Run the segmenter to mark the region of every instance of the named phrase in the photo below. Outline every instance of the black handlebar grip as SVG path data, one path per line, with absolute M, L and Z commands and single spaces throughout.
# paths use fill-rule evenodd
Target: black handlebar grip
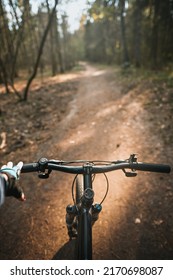
M 36 161 L 36 163 L 32 163 L 24 164 L 21 170 L 21 173 L 24 173 L 35 172 L 39 171 L 39 165 Z
M 144 163 L 143 163 L 137 163 L 136 166 L 136 168 L 133 168 L 137 170 L 148 171 L 153 172 L 166 173 L 170 173 L 171 171 L 171 167 L 169 165 L 161 164 Z

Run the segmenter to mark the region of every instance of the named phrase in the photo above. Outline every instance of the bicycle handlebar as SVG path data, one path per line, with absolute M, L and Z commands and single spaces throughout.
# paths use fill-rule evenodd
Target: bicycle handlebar
M 163 164 L 147 163 L 139 162 L 135 161 L 131 161 L 131 158 L 127 160 L 123 161 L 114 161 L 103 165 L 103 164 L 94 165 L 94 162 L 89 161 L 87 162 L 83 162 L 83 166 L 82 164 L 76 166 L 72 165 L 73 166 L 67 165 L 71 163 L 69 162 L 65 162 L 57 160 L 48 160 L 44 158 L 43 158 L 36 162 L 32 163 L 24 164 L 21 171 L 22 173 L 37 172 L 42 172 L 44 173 L 47 169 L 49 173 L 53 170 L 54 170 L 67 173 L 76 174 L 86 174 L 87 171 L 89 167 L 89 169 L 91 174 L 104 173 L 121 169 L 125 171 L 125 169 L 129 169 L 133 171 L 133 172 L 137 170 L 144 171 L 154 172 L 165 173 L 170 173 L 171 169 L 172 168 L 168 165 Z M 83 161 L 73 161 L 72 164 L 78 163 Z

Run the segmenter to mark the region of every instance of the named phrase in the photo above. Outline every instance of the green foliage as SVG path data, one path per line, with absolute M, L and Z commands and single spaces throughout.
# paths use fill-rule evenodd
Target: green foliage
M 133 0 L 129 1 L 125 0 L 114 1 L 104 0 L 95 0 L 88 11 L 88 20 L 85 26 L 85 40 L 86 58 L 92 61 L 123 64 L 130 61 L 130 64 L 136 67 L 143 67 L 155 69 L 159 69 L 163 67 L 173 60 L 173 0 L 167 0 L 163 1 L 159 0 L 155 1 L 141 0 Z

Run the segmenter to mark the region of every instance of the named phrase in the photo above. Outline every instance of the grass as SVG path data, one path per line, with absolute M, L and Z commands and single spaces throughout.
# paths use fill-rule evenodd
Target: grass
M 168 69 L 158 70 L 156 71 L 148 69 L 142 68 L 136 68 L 132 66 L 129 67 L 125 69 L 119 68 L 118 74 L 117 71 L 117 67 L 115 68 L 116 72 L 119 76 L 119 78 L 127 82 L 128 84 L 128 82 L 133 80 L 134 82 L 136 81 L 137 83 L 142 81 L 155 82 L 159 84 L 165 84 L 167 87 L 172 88 L 173 86 L 173 73 L 172 69 Z

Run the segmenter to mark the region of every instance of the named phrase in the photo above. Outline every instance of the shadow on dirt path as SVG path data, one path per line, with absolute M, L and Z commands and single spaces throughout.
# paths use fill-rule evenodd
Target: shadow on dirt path
M 116 70 L 111 68 L 102 68 L 87 64 L 83 64 L 86 69 L 73 76 L 68 75 L 67 81 L 64 74 L 63 80 L 50 80 L 51 87 L 47 86 L 47 91 L 44 85 L 33 91 L 29 104 L 19 105 L 17 112 L 23 114 L 23 122 L 16 134 L 24 134 L 21 139 L 21 147 L 11 151 L 7 151 L 2 154 L 3 161 L 12 160 L 34 161 L 43 156 L 50 158 L 69 160 L 73 159 L 108 160 L 127 159 L 131 153 L 139 154 L 139 161 L 160 162 L 172 164 L 172 146 L 166 144 L 156 125 L 157 118 L 164 119 L 169 113 L 167 107 L 167 114 L 163 103 L 162 108 L 147 106 L 151 96 L 146 89 L 138 88 L 126 91 L 123 84 L 119 79 Z M 173 200 L 172 175 L 161 175 L 140 173 L 136 178 L 126 178 L 122 172 L 109 173 L 110 189 L 108 195 L 103 205 L 103 210 L 98 221 L 93 228 L 93 259 L 173 259 Z M 74 176 L 53 173 L 49 180 L 44 181 L 38 180 L 36 176 L 28 174 L 22 175 L 21 182 L 25 189 L 27 200 L 23 205 L 11 199 L 7 199 L 0 211 L 0 240 L 1 244 L 0 251 L 0 259 L 73 259 L 72 250 L 74 246 L 73 242 L 69 242 L 65 225 L 65 207 L 72 202 L 71 195 L 71 184 Z M 96 178 L 95 187 L 96 201 L 100 201 L 105 193 L 105 183 L 101 174 Z M 37 124 L 30 135 L 29 128 L 35 122 L 37 116 Z M 13 128 L 8 127 L 8 133 L 12 135 Z M 32 109 L 36 113 L 28 113 Z M 18 123 L 14 123 L 18 129 Z

